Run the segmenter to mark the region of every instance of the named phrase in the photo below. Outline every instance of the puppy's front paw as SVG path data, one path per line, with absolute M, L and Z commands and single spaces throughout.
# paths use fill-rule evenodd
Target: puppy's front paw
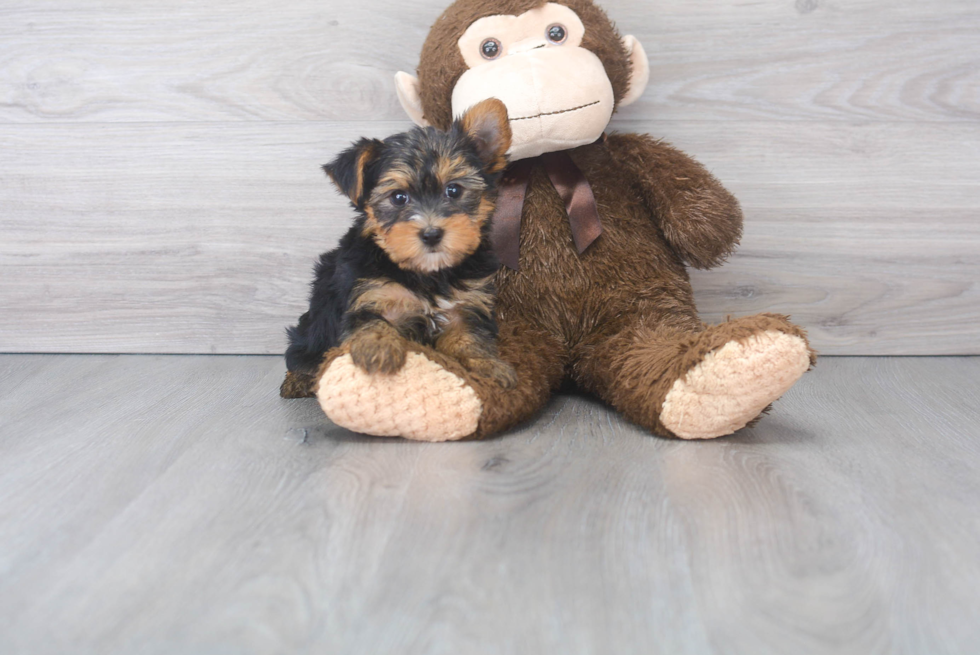
M 479 376 L 487 378 L 506 389 L 514 388 L 517 384 L 517 375 L 515 369 L 510 364 L 499 359 L 491 358 L 470 358 L 465 364 L 467 368 L 475 374 Z
M 406 358 L 406 351 L 399 338 L 381 334 L 367 333 L 352 338 L 350 342 L 350 354 L 354 364 L 368 373 L 393 374 L 400 370 L 404 365 Z

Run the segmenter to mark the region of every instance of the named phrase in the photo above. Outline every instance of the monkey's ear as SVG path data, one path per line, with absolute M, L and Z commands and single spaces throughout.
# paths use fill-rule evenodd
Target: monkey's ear
M 373 166 L 380 154 L 384 143 L 376 139 L 362 138 L 352 146 L 341 153 L 331 162 L 323 166 L 323 169 L 342 193 L 346 195 L 357 209 L 362 209 L 371 189 L 375 184 Z
M 467 110 L 459 120 L 460 128 L 476 142 L 480 158 L 485 162 L 487 172 L 495 173 L 504 169 L 507 164 L 506 154 L 511 145 L 512 135 L 505 103 L 495 98 L 482 101 Z
M 628 35 L 622 38 L 623 45 L 629 57 L 631 72 L 628 90 L 619 103 L 619 107 L 627 106 L 637 100 L 644 92 L 649 80 L 649 62 L 646 54 L 640 42 L 633 35 Z
M 403 108 L 413 122 L 420 127 L 428 127 L 429 123 L 423 116 L 422 104 L 420 96 L 419 85 L 419 81 L 416 77 L 404 72 L 398 72 L 395 76 L 396 93 Z

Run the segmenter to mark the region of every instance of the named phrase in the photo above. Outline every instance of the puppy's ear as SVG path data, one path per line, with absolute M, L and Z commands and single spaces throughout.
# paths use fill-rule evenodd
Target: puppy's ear
M 512 136 L 506 106 L 498 99 L 490 98 L 475 105 L 466 111 L 458 122 L 460 128 L 475 141 L 481 159 L 485 165 L 485 170 L 489 173 L 495 173 L 503 170 L 507 164 L 506 154 L 510 147 Z
M 333 161 L 323 166 L 323 169 L 342 193 L 346 195 L 357 209 L 362 209 L 376 181 L 375 165 L 379 157 L 383 146 L 382 142 L 376 139 L 362 138 L 352 146 L 344 151 Z

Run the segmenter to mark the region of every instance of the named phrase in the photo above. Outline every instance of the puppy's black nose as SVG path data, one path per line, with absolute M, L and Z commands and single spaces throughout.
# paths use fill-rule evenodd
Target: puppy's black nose
M 426 227 L 421 233 L 420 237 L 424 244 L 428 246 L 436 246 L 442 239 L 445 231 L 441 228 L 435 227 Z

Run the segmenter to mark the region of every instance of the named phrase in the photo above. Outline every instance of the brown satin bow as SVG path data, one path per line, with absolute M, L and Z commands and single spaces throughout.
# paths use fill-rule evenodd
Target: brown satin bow
M 494 250 L 501 262 L 513 270 L 519 270 L 520 229 L 523 206 L 531 172 L 535 164 L 542 164 L 552 184 L 564 203 L 569 220 L 573 240 L 580 255 L 602 234 L 602 225 L 598 213 L 595 199 L 588 181 L 566 151 L 545 154 L 535 158 L 521 160 L 509 166 L 501 179 L 496 210 L 491 231 L 491 238 Z

